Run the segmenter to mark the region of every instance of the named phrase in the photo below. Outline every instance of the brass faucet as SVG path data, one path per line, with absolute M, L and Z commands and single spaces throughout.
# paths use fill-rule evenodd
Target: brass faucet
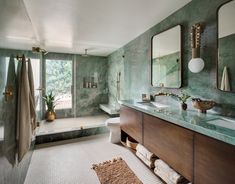
M 154 101 L 154 98 L 157 96 L 170 96 L 173 94 L 169 93 L 160 92 L 153 95 L 150 95 L 151 102 L 152 101 Z
M 172 94 L 170 93 L 166 93 L 161 92 L 154 94 L 153 97 L 158 96 L 170 96 Z

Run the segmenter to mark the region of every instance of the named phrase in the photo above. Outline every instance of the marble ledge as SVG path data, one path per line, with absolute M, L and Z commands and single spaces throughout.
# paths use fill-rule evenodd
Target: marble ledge
M 185 111 L 178 109 L 174 106 L 159 110 L 158 108 L 143 104 L 131 100 L 127 100 L 125 101 L 121 101 L 119 102 L 120 104 L 137 110 L 142 112 L 159 118 L 174 124 L 185 128 L 193 131 L 207 136 L 235 146 L 235 119 L 231 119 L 227 120 L 224 116 L 221 116 L 217 114 L 210 113 L 204 114 L 200 113 L 195 110 L 189 110 Z

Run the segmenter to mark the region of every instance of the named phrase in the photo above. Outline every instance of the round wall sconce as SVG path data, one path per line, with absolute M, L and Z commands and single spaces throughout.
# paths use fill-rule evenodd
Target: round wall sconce
M 202 31 L 203 33 L 202 24 L 200 23 L 196 23 L 198 24 L 193 25 L 191 29 L 191 42 L 192 54 L 192 58 L 189 63 L 188 66 L 189 70 L 194 73 L 198 73 L 202 71 L 204 67 L 205 66 L 204 61 L 201 57 L 200 59 L 200 51 L 201 35 Z
M 204 62 L 204 60 L 200 58 L 192 58 L 189 63 L 188 66 L 189 70 L 194 73 L 198 73 L 202 71 L 205 65 Z

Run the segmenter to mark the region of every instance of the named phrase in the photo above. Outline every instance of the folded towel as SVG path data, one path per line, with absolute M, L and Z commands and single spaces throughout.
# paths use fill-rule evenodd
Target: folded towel
M 155 166 L 154 173 L 158 175 L 161 178 L 168 184 L 180 184 L 187 183 L 187 180 L 182 176 L 175 171 L 171 168 L 163 161 L 159 159 L 157 160 L 156 160 L 154 164 Z
M 157 157 L 156 156 L 156 155 L 151 152 L 142 145 L 140 144 L 138 144 L 136 148 L 136 150 L 140 153 L 146 158 L 151 161 L 155 161 Z
M 226 66 L 224 66 L 222 77 L 221 84 L 221 90 L 227 91 L 231 91 L 229 79 L 228 70 Z
M 154 169 L 154 161 L 151 161 L 149 160 L 139 152 L 137 150 L 136 155 L 136 156 L 140 158 L 148 167 L 152 169 L 153 167 Z

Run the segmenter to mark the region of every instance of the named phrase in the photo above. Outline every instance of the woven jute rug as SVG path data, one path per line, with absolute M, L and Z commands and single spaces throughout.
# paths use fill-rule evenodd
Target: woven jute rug
M 125 161 L 121 158 L 117 158 L 112 160 L 111 160 L 98 164 L 93 164 L 92 169 L 94 169 L 98 177 L 101 184 L 142 184 L 142 183 L 128 166 Z

